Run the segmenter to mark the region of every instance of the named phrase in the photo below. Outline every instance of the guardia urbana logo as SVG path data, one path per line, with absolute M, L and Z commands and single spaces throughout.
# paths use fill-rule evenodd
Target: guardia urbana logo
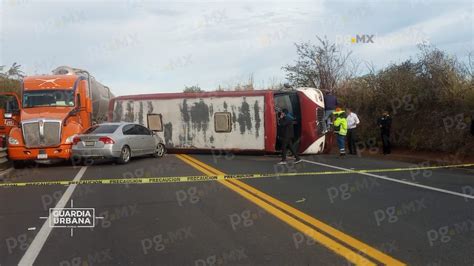
M 70 207 L 56 208 L 49 208 L 49 216 L 40 217 L 40 219 L 46 219 L 50 227 L 55 228 L 69 228 L 71 231 L 71 237 L 73 236 L 73 232 L 75 228 L 91 228 L 95 227 L 96 223 L 96 219 L 104 219 L 104 217 L 100 217 L 95 215 L 95 208 L 75 208 L 73 204 L 73 200 L 70 201 Z
M 53 227 L 94 227 L 95 223 L 95 210 L 92 208 L 50 208 L 50 214 L 52 218 L 50 221 L 50 226 Z

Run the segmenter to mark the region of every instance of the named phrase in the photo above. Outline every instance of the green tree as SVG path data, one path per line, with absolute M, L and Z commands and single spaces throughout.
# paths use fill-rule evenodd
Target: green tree
M 188 93 L 192 93 L 205 92 L 198 86 L 200 85 L 194 85 L 190 86 L 185 86 L 184 90 L 183 91 L 183 92 Z
M 21 65 L 17 64 L 18 63 L 13 63 L 12 66 L 7 69 L 4 65 L 0 67 L 0 92 L 14 92 L 18 94 L 20 94 L 20 87 L 21 85 L 20 81 L 25 75 L 23 71 L 21 69 Z
M 350 72 L 347 71 L 347 64 L 350 58 L 351 52 L 345 52 L 338 48 L 335 43 L 331 43 L 327 38 L 321 38 L 317 36 L 318 43 L 316 44 L 309 42 L 299 44 L 295 44 L 298 57 L 294 65 L 287 65 L 282 68 L 286 73 L 286 77 L 293 86 L 306 86 L 324 89 L 325 90 L 335 90 L 341 82 L 348 78 Z

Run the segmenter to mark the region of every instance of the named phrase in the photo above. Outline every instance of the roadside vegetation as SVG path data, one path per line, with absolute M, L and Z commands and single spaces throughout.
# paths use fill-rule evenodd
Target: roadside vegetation
M 20 92 L 20 81 L 25 75 L 25 74 L 21 69 L 21 65 L 17 64 L 18 63 L 13 63 L 11 67 L 1 66 L 0 67 L 0 92 L 14 92 L 18 94 L 19 96 Z
M 377 71 L 369 64 L 365 75 L 356 75 L 360 66 L 351 59 L 351 54 L 340 50 L 326 39 L 318 38 L 319 44 L 305 43 L 296 45 L 298 57 L 294 65 L 288 65 L 283 67 L 287 74 L 287 78 L 293 86 L 311 86 L 326 90 L 333 90 L 337 96 L 341 107 L 350 107 L 358 114 L 361 120 L 358 133 L 360 140 L 370 143 L 379 138 L 379 131 L 376 125 L 376 120 L 385 109 L 393 118 L 392 133 L 392 142 L 394 146 L 417 150 L 442 151 L 461 155 L 474 154 L 474 138 L 470 133 L 471 121 L 474 115 L 474 54 L 469 55 L 467 62 L 462 62 L 455 57 L 434 47 L 422 44 L 416 57 L 397 64 L 393 64 Z

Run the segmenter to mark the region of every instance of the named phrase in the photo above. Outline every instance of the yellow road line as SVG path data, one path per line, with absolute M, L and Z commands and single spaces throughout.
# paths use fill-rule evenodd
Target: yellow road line
M 228 180 L 229 182 L 234 183 L 238 185 L 278 207 L 296 216 L 341 241 L 349 245 L 354 248 L 363 252 L 371 257 L 376 259 L 388 265 L 405 265 L 405 264 L 391 257 L 368 245 L 344 233 L 337 229 L 332 227 L 317 219 L 274 198 L 244 183 L 239 180 Z
M 250 201 L 254 203 L 265 210 L 289 225 L 295 229 L 303 233 L 317 242 L 325 246 L 329 249 L 345 258 L 349 261 L 357 265 L 377 265 L 366 258 L 349 249 L 343 245 L 324 235 L 280 210 L 240 188 L 231 184 L 232 183 L 225 180 L 218 181 L 228 188 L 239 194 Z
M 263 199 L 303 220 L 343 242 L 346 243 L 352 247 L 363 252 L 373 258 L 388 265 L 405 265 L 405 264 L 391 257 L 368 245 L 330 226 L 319 220 L 274 198 L 269 195 L 250 186 L 239 180 L 233 179 L 228 179 L 226 181 L 241 187 Z M 225 175 L 224 173 L 188 155 L 184 156 L 201 167 L 213 172 L 214 174 L 221 175 Z
M 325 246 L 337 254 L 341 255 L 349 261 L 357 265 L 377 265 L 359 254 L 319 232 L 310 227 L 284 212 L 268 203 L 237 186 L 228 180 L 219 180 L 223 185 L 264 209 L 297 230 L 303 233 L 309 237 Z M 194 158 L 187 155 L 181 155 L 179 158 L 199 170 L 204 169 L 209 174 L 220 175 L 224 175 L 224 173 Z
M 209 176 L 211 176 L 216 175 L 214 174 L 210 171 L 206 170 L 205 168 L 201 167 L 198 165 L 194 165 L 192 166 L 201 172 Z M 184 156 L 186 155 L 181 154 L 177 154 L 176 157 L 189 164 L 187 160 L 189 160 Z
M 208 169 L 209 173 L 210 171 L 212 175 L 226 175 L 226 174 L 222 172 L 217 169 L 216 169 L 209 165 L 196 159 L 195 158 L 185 154 L 181 154 L 181 156 L 182 156 L 188 160 L 192 161 L 193 162 L 201 167 Z

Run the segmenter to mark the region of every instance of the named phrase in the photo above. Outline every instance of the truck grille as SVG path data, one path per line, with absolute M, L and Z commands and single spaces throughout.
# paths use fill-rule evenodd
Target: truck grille
M 60 144 L 60 127 L 61 123 L 58 121 L 44 121 L 42 124 L 42 130 L 41 128 L 41 124 L 38 120 L 37 122 L 28 122 L 23 124 L 23 128 L 25 143 L 26 147 L 41 147 L 56 146 Z

